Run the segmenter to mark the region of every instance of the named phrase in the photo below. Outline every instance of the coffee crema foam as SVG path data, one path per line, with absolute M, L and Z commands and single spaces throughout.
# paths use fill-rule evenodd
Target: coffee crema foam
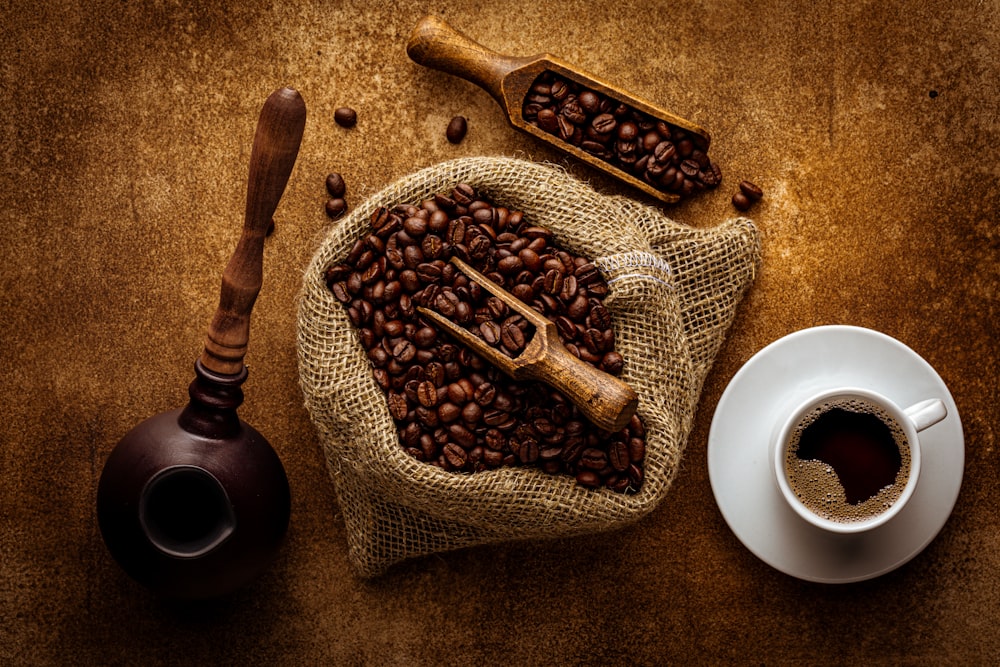
M 793 492 L 807 508 L 821 518 L 841 523 L 860 523 L 876 517 L 889 509 L 900 497 L 909 479 L 911 463 L 904 429 L 881 407 L 866 401 L 855 398 L 829 400 L 817 406 L 802 418 L 799 425 L 790 436 L 785 451 L 785 475 Z M 901 463 L 894 481 L 863 502 L 852 504 L 847 501 L 844 487 L 832 466 L 822 461 L 811 459 L 801 459 L 798 455 L 799 443 L 804 431 L 820 417 L 837 408 L 856 413 L 873 415 L 889 428 L 900 455 Z

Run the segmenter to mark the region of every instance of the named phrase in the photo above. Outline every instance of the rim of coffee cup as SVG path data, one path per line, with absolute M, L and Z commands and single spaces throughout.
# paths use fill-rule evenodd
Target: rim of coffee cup
M 843 534 L 854 534 L 868 531 L 883 525 L 896 516 L 906 505 L 915 490 L 920 470 L 920 449 L 917 430 L 912 421 L 895 402 L 876 392 L 866 389 L 854 387 L 840 387 L 824 390 L 801 402 L 785 420 L 772 444 L 772 468 L 780 493 L 791 508 L 805 521 L 825 531 Z M 791 433 L 805 415 L 823 402 L 850 397 L 858 397 L 873 403 L 888 413 L 903 429 L 910 456 L 910 471 L 905 485 L 899 496 L 888 509 L 866 520 L 850 522 L 836 521 L 819 516 L 805 505 L 792 489 L 785 473 L 785 446 Z

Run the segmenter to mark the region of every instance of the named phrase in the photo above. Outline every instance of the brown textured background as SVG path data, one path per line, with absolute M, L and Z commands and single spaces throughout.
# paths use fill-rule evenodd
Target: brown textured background
M 0 661 L 9 664 L 556 664 L 759 663 L 984 664 L 1000 655 L 1000 520 L 998 376 L 1000 6 L 997 2 L 584 2 L 217 2 L 40 2 L 3 3 L 0 225 Z M 399 176 L 450 157 L 500 154 L 559 161 L 560 156 L 507 126 L 493 100 L 473 85 L 411 64 L 403 48 L 413 23 L 432 11 L 498 52 L 523 55 L 549 51 L 708 128 L 725 178 L 722 188 L 670 209 L 679 222 L 709 227 L 734 213 L 727 199 L 741 177 L 759 182 L 767 195 L 751 213 L 763 234 L 764 265 L 708 380 L 681 474 L 662 508 L 633 528 L 598 537 L 473 549 L 405 564 L 374 583 L 348 574 L 343 527 L 313 430 L 300 403 L 294 347 L 295 305 L 302 272 L 325 225 L 323 179 L 331 169 L 344 173 L 353 203 Z M 712 412 L 729 379 L 754 352 L 785 333 L 829 322 L 868 326 L 897 337 L 926 358 L 948 383 L 961 412 L 967 439 L 966 477 L 954 514 L 937 539 L 911 563 L 877 580 L 839 587 L 804 583 L 774 571 L 741 547 L 714 507 L 704 453 Z M 265 576 L 230 600 L 194 607 L 156 600 L 125 577 L 103 548 L 94 516 L 95 487 L 104 461 L 119 437 L 146 416 L 181 405 L 242 219 L 248 155 L 257 113 L 268 93 L 285 84 L 300 89 L 310 110 L 303 147 L 265 254 L 265 285 L 254 314 L 244 418 L 266 434 L 284 460 L 293 490 L 293 520 L 282 556 Z M 470 118 L 469 137 L 458 147 L 444 141 L 444 127 L 454 113 Z M 360 121 L 351 132 L 333 125 L 334 107 L 356 107 Z M 600 190 L 619 191 L 610 181 L 570 164 Z

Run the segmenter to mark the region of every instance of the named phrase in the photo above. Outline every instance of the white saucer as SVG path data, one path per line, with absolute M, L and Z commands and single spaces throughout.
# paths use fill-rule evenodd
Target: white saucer
M 908 347 L 883 333 L 852 326 L 822 326 L 792 333 L 760 350 L 737 372 L 720 399 L 711 426 L 708 444 L 708 468 L 711 486 L 722 515 L 738 539 L 755 555 L 776 569 L 797 578 L 822 583 L 849 583 L 877 577 L 903 565 L 923 550 L 942 529 L 954 506 L 962 481 L 964 466 L 964 437 L 957 406 L 941 378 L 928 363 Z M 926 398 L 939 397 L 947 407 L 948 417 L 920 434 L 923 461 L 918 486 L 909 503 L 895 518 L 877 529 L 857 535 L 831 535 L 807 523 L 788 506 L 778 492 L 769 460 L 769 445 L 775 423 L 812 393 L 835 385 L 850 385 L 878 391 L 904 406 Z

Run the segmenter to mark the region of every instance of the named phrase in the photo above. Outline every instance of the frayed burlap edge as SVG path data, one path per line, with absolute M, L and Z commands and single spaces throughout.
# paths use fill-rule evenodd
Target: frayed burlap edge
M 732 220 L 712 230 L 698 230 L 673 223 L 658 210 L 625 198 L 601 195 L 558 168 L 510 158 L 466 158 L 443 163 L 402 178 L 370 198 L 329 231 L 306 270 L 299 308 L 298 339 L 300 380 L 307 408 L 320 436 L 346 524 L 350 562 L 361 576 L 376 576 L 401 559 L 478 544 L 517 539 L 566 536 L 603 531 L 632 523 L 659 505 L 674 478 L 691 425 L 700 388 L 745 289 L 753 279 L 759 257 L 758 233 L 747 219 Z M 377 207 L 419 202 L 464 181 L 498 204 L 523 211 L 530 222 L 553 229 L 558 245 L 594 259 L 612 288 L 606 303 L 615 318 L 617 348 L 628 361 L 623 377 L 640 395 L 639 412 L 647 426 L 646 478 L 640 493 L 631 495 L 581 489 L 570 476 L 552 476 L 531 468 L 510 468 L 474 474 L 452 474 L 414 460 L 403 452 L 381 391 L 374 381 L 367 360 L 343 309 L 322 281 L 326 267 L 343 260 L 355 240 L 368 229 L 370 215 Z

